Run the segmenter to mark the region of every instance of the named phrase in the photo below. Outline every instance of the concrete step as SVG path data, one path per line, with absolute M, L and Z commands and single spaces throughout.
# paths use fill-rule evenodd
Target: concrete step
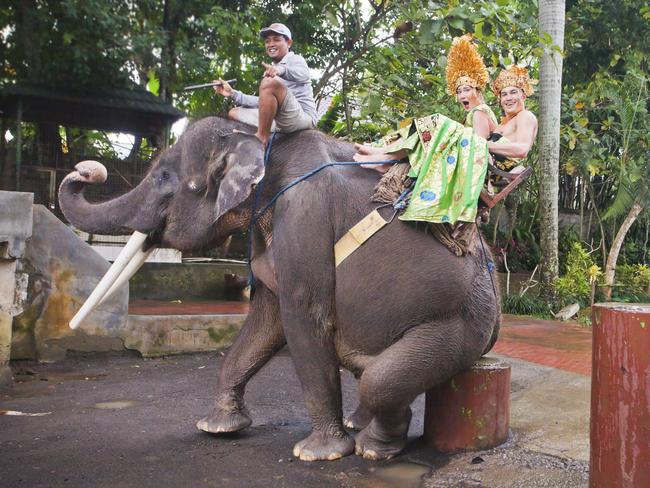
M 125 334 L 124 346 L 129 349 L 135 349 L 144 357 L 154 357 L 173 354 L 212 351 L 230 346 L 244 321 L 249 309 L 249 301 L 231 301 L 133 300 L 129 305 L 129 312 Z
M 124 347 L 136 350 L 144 357 L 155 357 L 174 354 L 213 351 L 230 346 L 246 318 L 246 314 L 238 314 L 148 315 L 129 314 L 124 337 Z

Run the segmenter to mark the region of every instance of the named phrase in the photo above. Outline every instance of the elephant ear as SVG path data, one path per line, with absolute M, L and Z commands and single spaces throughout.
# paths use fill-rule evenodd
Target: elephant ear
M 254 136 L 241 134 L 228 136 L 238 138 L 238 142 L 233 141 L 234 147 L 224 157 L 222 178 L 219 184 L 219 189 L 215 205 L 215 222 L 226 213 L 235 208 L 245 201 L 251 193 L 254 186 L 260 182 L 265 175 L 264 158 L 264 152 L 261 142 Z

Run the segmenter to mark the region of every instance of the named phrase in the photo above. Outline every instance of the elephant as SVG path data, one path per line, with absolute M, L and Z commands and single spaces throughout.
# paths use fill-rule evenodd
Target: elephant
M 389 459 L 405 448 L 411 415 L 410 404 L 420 394 L 472 366 L 496 341 L 501 320 L 500 296 L 485 262 L 490 253 L 476 244 L 468 255 L 459 258 L 419 226 L 394 219 L 336 267 L 333 244 L 376 206 L 370 198 L 380 173 L 350 165 L 328 167 L 284 192 L 264 214 L 253 217 L 252 205 L 261 210 L 281 188 L 326 162 L 352 160 L 353 145 L 311 129 L 283 136 L 274 141 L 266 166 L 262 146 L 251 127 L 216 116 L 194 121 L 173 146 L 158 154 L 142 181 L 127 194 L 101 203 L 88 203 L 83 194 L 85 186 L 105 180 L 105 168 L 96 161 L 80 162 L 60 185 L 59 202 L 67 221 L 88 232 L 106 234 L 145 233 L 149 244 L 186 251 L 217 246 L 233 233 L 247 229 L 253 218 L 251 268 L 256 280 L 247 317 L 218 374 L 216 399 L 208 415 L 196 423 L 200 430 L 214 434 L 237 432 L 253 423 L 243 399 L 247 382 L 274 354 L 287 345 L 294 364 L 312 424 L 311 435 L 296 444 L 292 454 L 303 460 L 334 460 L 353 453 L 372 460 Z M 359 384 L 359 407 L 343 424 L 340 367 L 352 371 Z M 354 439 L 345 427 L 359 430 Z

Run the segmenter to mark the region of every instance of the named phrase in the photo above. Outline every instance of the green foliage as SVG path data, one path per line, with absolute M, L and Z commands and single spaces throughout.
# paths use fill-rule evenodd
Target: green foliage
M 650 53 L 650 25 L 645 17 L 647 10 L 647 2 L 643 0 L 604 1 L 600 0 L 569 0 L 567 4 L 565 42 L 565 50 L 567 54 L 563 76 L 565 80 L 565 86 L 579 86 L 598 73 L 611 72 L 617 76 L 626 73 L 630 52 L 636 51 Z M 616 56 L 616 61 L 612 66 L 611 63 Z
M 528 315 L 546 319 L 553 319 L 553 314 L 548 304 L 539 298 L 526 294 L 522 295 L 512 294 L 502 298 L 502 312 L 505 313 L 520 315 Z
M 325 114 L 322 116 L 317 125 L 318 129 L 328 133 L 331 133 L 334 128 L 336 121 L 341 117 L 344 112 L 343 101 L 341 94 L 338 94 L 333 97 Z
M 129 31 L 128 2 L 91 0 L 83 2 L 68 0 L 53 2 L 34 0 L 10 3 L 8 9 L 2 12 L 3 34 L 0 38 L 3 61 L 2 81 L 17 79 L 28 80 L 52 86 L 108 86 L 126 86 L 129 77 L 124 62 L 129 56 L 128 39 L 121 34 Z
M 649 298 L 648 293 L 650 289 L 650 267 L 644 265 L 639 264 L 635 265 L 619 265 L 616 269 L 616 282 L 612 293 L 612 297 L 615 301 L 628 302 L 647 302 Z
M 574 242 L 571 247 L 566 260 L 566 266 L 564 275 L 557 279 L 555 283 L 555 288 L 562 305 L 578 302 L 582 306 L 588 305 L 592 289 L 592 285 L 601 273 L 599 267 L 595 265 L 590 255 L 579 242 Z
M 536 6 L 531 2 L 511 1 L 496 3 L 487 1 L 463 2 L 452 1 L 448 2 L 413 1 L 400 4 L 395 23 L 396 31 L 407 21 L 413 28 L 405 32 L 401 31 L 384 45 L 377 45 L 355 63 L 355 70 L 347 75 L 351 96 L 361 101 L 361 116 L 388 129 L 396 128 L 397 122 L 406 118 L 439 112 L 461 119 L 463 114 L 455 100 L 446 93 L 445 75 L 446 55 L 453 37 L 471 31 L 479 41 L 479 50 L 484 57 L 492 74 L 502 67 L 517 62 L 531 64 L 533 75 L 535 71 L 535 61 L 531 55 L 537 41 L 535 21 L 536 17 Z M 491 95 L 487 89 L 488 103 L 495 105 Z
M 573 249 L 577 246 L 582 247 L 582 241 L 576 231 L 572 229 L 561 229 L 559 233 L 558 240 L 559 271 L 560 275 L 567 273 L 568 259 L 571 255 Z

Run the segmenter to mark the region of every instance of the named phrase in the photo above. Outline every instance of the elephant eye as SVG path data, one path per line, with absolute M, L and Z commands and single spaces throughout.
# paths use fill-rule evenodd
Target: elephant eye
M 161 174 L 161 179 L 164 180 L 168 180 L 170 176 L 170 175 L 167 171 L 163 171 Z

